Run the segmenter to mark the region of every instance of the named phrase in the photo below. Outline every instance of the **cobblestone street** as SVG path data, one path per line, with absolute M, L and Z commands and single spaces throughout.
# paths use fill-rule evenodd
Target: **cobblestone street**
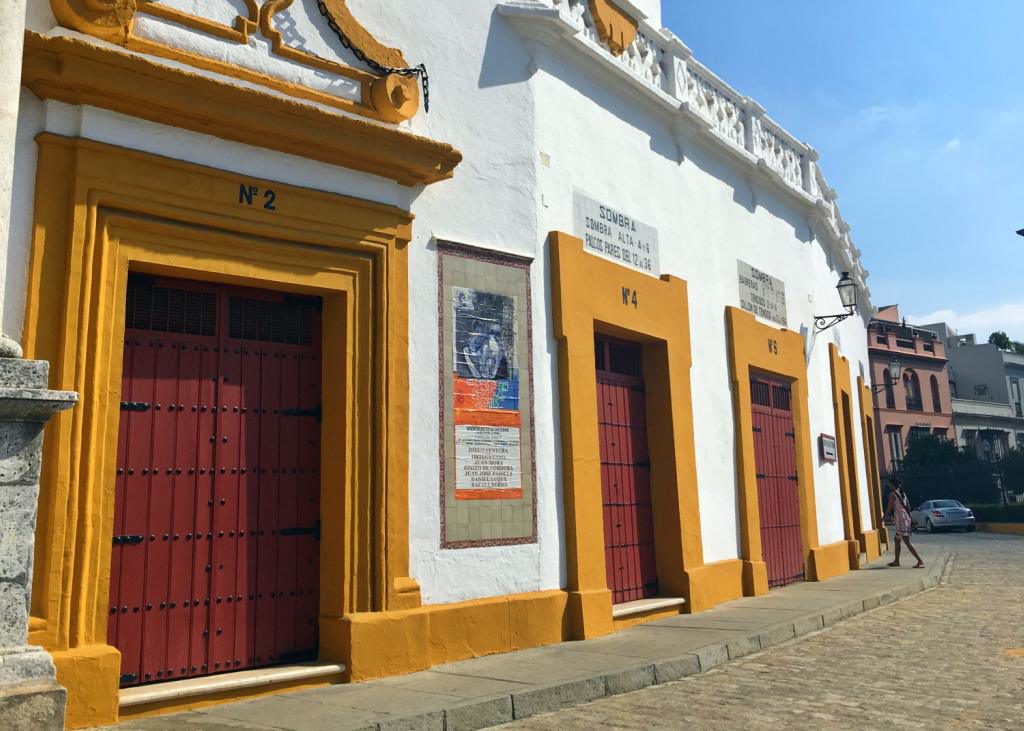
M 503 727 L 524 729 L 663 728 L 740 729 L 816 728 L 1023 728 L 1024 717 L 1024 538 L 981 534 L 914 537 L 922 545 L 943 543 L 956 553 L 951 572 L 939 587 L 901 602 L 868 612 L 840 625 L 667 685 L 655 687 L 520 721 Z

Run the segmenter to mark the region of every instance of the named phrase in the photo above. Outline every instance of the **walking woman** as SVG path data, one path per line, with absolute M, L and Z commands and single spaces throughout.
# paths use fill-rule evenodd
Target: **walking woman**
M 911 535 L 913 531 L 913 526 L 909 501 L 902 489 L 900 481 L 896 478 L 890 478 L 887 510 L 885 516 L 886 522 L 894 524 L 895 542 L 895 560 L 887 565 L 891 567 L 900 567 L 901 543 L 904 543 L 913 556 L 917 559 L 917 564 L 912 568 L 924 568 L 924 562 L 911 543 Z

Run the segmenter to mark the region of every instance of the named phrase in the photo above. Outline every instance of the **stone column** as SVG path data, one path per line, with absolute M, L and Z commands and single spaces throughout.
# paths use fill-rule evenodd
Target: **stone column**
M 25 0 L 7 0 L 4 4 L 5 22 L 0 23 L 0 357 L 20 357 L 22 353 L 20 345 L 2 333 L 2 323 L 6 285 L 6 274 L 17 123 L 21 85 L 21 76 L 26 5 Z
M 48 390 L 48 362 L 28 361 L 17 358 L 0 358 L 0 727 L 11 730 L 64 729 L 65 691 L 56 681 L 54 664 L 45 650 L 27 644 L 43 428 L 50 417 L 73 406 L 77 400 L 75 392 Z

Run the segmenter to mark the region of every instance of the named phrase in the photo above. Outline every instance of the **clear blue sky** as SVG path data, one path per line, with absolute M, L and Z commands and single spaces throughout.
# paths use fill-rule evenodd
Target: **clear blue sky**
M 676 33 L 701 61 L 740 92 L 757 100 L 779 124 L 820 151 L 822 172 L 839 195 L 839 205 L 869 271 L 875 306 L 899 302 L 904 316 L 921 323 L 932 317 L 950 320 L 962 331 L 986 336 L 994 329 L 1005 329 L 1012 338 L 1024 341 L 1024 239 L 1013 232 L 1024 227 L 1024 0 L 663 0 L 663 24 Z

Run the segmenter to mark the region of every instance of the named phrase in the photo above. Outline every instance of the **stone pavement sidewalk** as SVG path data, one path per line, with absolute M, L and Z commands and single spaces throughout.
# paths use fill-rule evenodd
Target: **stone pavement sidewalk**
M 346 729 L 431 729 L 453 731 L 484 728 L 586 702 L 676 680 L 821 629 L 858 614 L 907 597 L 937 585 L 953 554 L 939 542 L 919 548 L 929 569 L 885 569 L 886 557 L 848 574 L 822 583 L 803 583 L 776 590 L 764 596 L 739 599 L 698 614 L 682 615 L 625 630 L 610 636 L 461 661 L 414 674 L 356 684 L 337 685 L 207 708 L 203 710 L 123 723 L 117 729 L 175 730 L 184 729 L 292 729 L 306 731 Z

